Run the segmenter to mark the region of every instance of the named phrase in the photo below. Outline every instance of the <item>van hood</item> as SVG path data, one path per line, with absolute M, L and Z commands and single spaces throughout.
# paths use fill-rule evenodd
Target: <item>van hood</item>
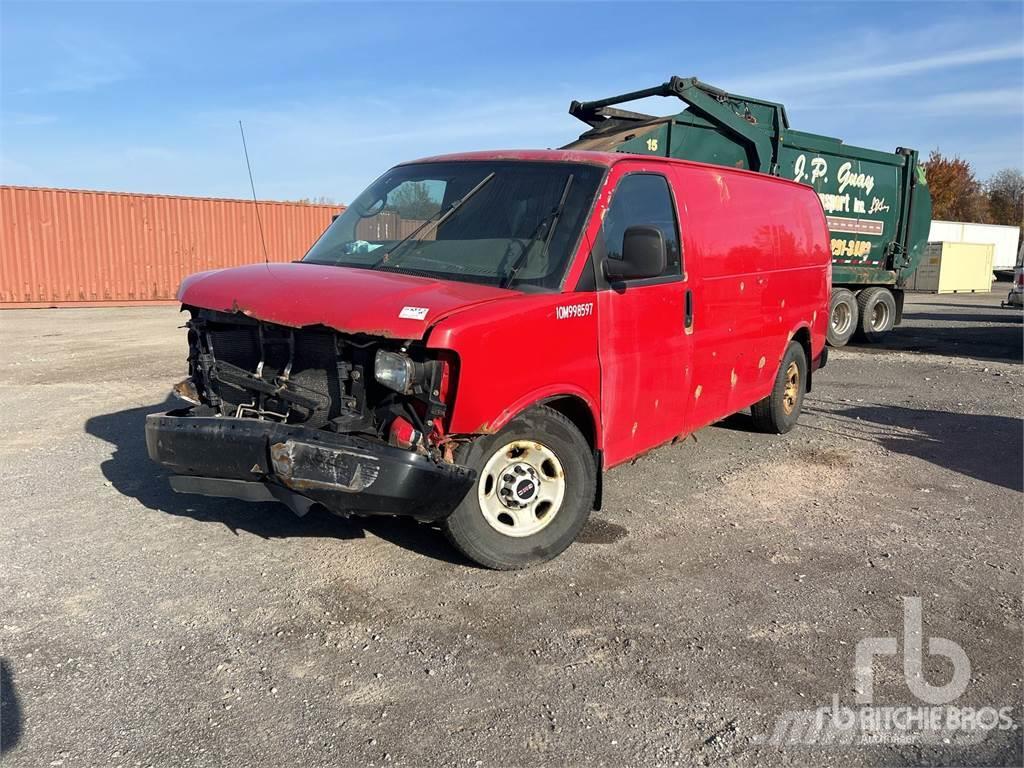
M 200 273 L 185 278 L 178 291 L 178 299 L 185 305 L 231 313 L 238 312 L 263 321 L 293 327 L 322 325 L 344 333 L 357 333 L 403 339 L 422 339 L 429 328 L 440 319 L 458 310 L 480 303 L 521 295 L 514 291 L 487 286 L 364 269 L 297 263 L 252 265 Z

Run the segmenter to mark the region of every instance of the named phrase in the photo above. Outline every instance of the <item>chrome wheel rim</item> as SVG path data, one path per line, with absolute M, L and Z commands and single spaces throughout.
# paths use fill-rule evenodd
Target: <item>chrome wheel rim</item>
M 878 331 L 886 329 L 888 325 L 890 313 L 889 308 L 885 303 L 880 301 L 876 303 L 872 310 L 871 321 L 872 329 Z
M 797 402 L 799 395 L 800 376 L 799 367 L 794 360 L 788 366 L 786 370 L 786 382 L 783 395 L 782 403 L 784 411 L 788 415 L 792 414 Z
M 846 302 L 842 302 L 835 305 L 832 310 L 831 324 L 834 333 L 840 336 L 844 335 L 850 328 L 852 321 L 852 314 L 849 306 Z
M 552 450 L 537 441 L 518 440 L 508 443 L 496 451 L 485 464 L 477 486 L 478 500 L 482 514 L 489 525 L 503 535 L 518 538 L 534 535 L 548 526 L 557 515 L 565 496 L 565 480 L 563 467 Z

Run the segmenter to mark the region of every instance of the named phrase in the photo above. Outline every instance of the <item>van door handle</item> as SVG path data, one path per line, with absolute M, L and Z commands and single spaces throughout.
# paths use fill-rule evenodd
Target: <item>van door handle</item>
M 684 326 L 685 329 L 689 329 L 692 327 L 693 319 L 693 297 L 691 289 L 686 289 L 685 293 Z

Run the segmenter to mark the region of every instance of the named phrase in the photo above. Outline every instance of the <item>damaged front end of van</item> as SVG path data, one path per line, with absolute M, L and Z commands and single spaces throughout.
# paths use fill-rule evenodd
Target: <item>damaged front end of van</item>
M 450 374 L 449 361 L 429 358 L 424 348 L 379 337 L 340 333 L 325 326 L 295 329 L 243 315 L 192 308 L 188 325 L 190 376 L 173 388 L 186 407 L 147 418 L 146 439 L 149 457 L 176 473 L 169 480 L 174 491 L 257 501 L 280 501 L 302 516 L 316 503 L 337 514 L 406 514 L 427 520 L 441 518 L 462 499 L 474 481 L 473 471 L 455 464 L 441 426 Z

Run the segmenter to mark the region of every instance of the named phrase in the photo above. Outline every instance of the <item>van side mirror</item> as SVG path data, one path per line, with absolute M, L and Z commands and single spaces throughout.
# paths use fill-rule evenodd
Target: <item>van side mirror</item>
M 604 268 L 607 278 L 611 280 L 625 280 L 650 278 L 659 276 L 665 271 L 667 256 L 663 234 L 658 227 L 643 225 L 638 225 L 627 228 L 624 234 L 621 259 L 606 259 Z

